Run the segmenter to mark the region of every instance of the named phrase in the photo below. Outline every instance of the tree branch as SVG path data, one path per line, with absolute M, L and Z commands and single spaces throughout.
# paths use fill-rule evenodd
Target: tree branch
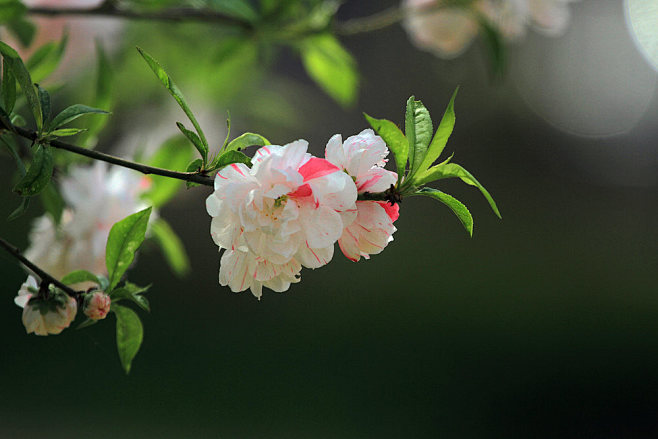
M 135 170 L 144 174 L 153 174 L 208 186 L 214 186 L 212 178 L 196 172 L 181 172 L 145 165 L 100 152 L 84 148 L 74 145 L 56 140 L 47 141 L 51 147 L 65 150 L 97 160 L 103 161 Z M 17 134 L 34 142 L 38 137 L 36 132 L 13 126 L 13 131 Z
M 0 237 L 0 246 L 4 248 L 10 255 L 17 259 L 41 279 L 42 283 L 51 284 L 64 291 L 69 296 L 77 299 L 81 293 L 74 290 L 68 286 L 63 284 L 57 279 L 40 268 L 22 255 L 19 249 Z

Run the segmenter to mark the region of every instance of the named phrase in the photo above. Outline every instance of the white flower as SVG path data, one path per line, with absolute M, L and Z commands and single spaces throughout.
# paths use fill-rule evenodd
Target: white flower
M 111 297 L 102 291 L 94 291 L 85 297 L 83 313 L 91 320 L 99 320 L 105 318 L 110 310 L 111 304 Z
M 403 6 L 409 11 L 403 24 L 413 41 L 419 48 L 430 51 L 439 57 L 447 59 L 456 57 L 465 51 L 479 32 L 478 16 L 482 16 L 509 41 L 517 40 L 525 35 L 529 26 L 548 36 L 560 36 L 565 32 L 570 19 L 568 4 L 576 0 L 475 0 L 459 6 L 441 6 L 442 0 L 403 0 Z
M 366 192 L 375 193 L 384 192 L 397 181 L 397 174 L 383 168 L 386 162 L 385 158 L 389 152 L 385 142 L 370 129 L 366 129 L 357 135 L 349 137 L 343 143 L 340 135 L 334 135 L 327 144 L 325 151 L 326 159 L 343 170 L 354 179 L 359 195 Z M 396 229 L 392 224 L 399 217 L 399 208 L 397 204 L 391 205 L 387 202 L 369 201 L 356 201 L 357 215 L 355 220 L 347 224 L 338 242 L 343 253 L 352 261 L 358 261 L 362 255 L 366 260 L 370 254 L 380 253 L 389 242 L 393 240 L 392 236 Z
M 51 218 L 46 214 L 35 221 L 29 236 L 31 245 L 25 253 L 27 258 L 56 278 L 60 278 L 74 270 L 84 269 L 97 274 L 106 274 L 105 257 L 105 245 L 112 225 L 126 217 L 143 209 L 147 206 L 139 197 L 150 185 L 150 180 L 133 171 L 115 166 L 109 170 L 106 163 L 96 162 L 93 166 L 72 168 L 69 175 L 61 181 L 61 192 L 67 207 L 63 213 L 60 226 L 56 227 Z
M 22 321 L 28 334 L 33 333 L 40 335 L 58 334 L 68 327 L 75 318 L 77 311 L 77 304 L 76 300 L 60 290 L 53 288 L 50 289 L 48 299 L 41 298 L 36 295 L 38 286 L 35 279 L 30 275 L 27 280 L 21 287 L 15 301 L 17 305 L 23 308 Z
M 302 139 L 283 146 L 271 145 L 260 148 L 255 154 L 252 169 L 243 164 L 233 164 L 222 169 L 215 178 L 215 192 L 206 199 L 207 212 L 213 217 L 211 225 L 211 236 L 220 249 L 228 249 L 221 261 L 220 284 L 227 285 L 235 292 L 251 288 L 253 294 L 259 297 L 262 285 L 281 291 L 287 290 L 290 283 L 295 282 L 302 265 L 309 268 L 317 268 L 329 262 L 333 255 L 333 245 L 341 235 L 346 223 L 353 220 L 355 214 L 356 188 L 351 178 L 326 160 L 313 157 L 306 152 L 308 143 Z M 235 263 L 236 269 L 229 267 Z

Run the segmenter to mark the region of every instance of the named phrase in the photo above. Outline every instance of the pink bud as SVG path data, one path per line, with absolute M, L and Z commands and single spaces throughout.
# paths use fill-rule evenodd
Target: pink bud
M 99 291 L 96 291 L 86 296 L 84 307 L 84 314 L 89 318 L 93 320 L 99 320 L 105 318 L 110 310 L 111 300 L 109 296 L 103 292 Z

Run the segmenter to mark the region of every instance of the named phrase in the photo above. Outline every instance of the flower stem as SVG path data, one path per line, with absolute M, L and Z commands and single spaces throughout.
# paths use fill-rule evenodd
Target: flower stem
M 153 174 L 208 186 L 213 186 L 213 179 L 207 176 L 197 172 L 181 172 L 145 165 L 100 152 L 84 148 L 71 144 L 55 140 L 51 140 L 47 142 L 51 147 L 65 150 L 97 160 L 103 161 L 135 170 L 144 174 Z M 11 127 L 16 134 L 33 141 L 37 140 L 38 136 L 36 132 L 15 126 Z
M 8 242 L 1 238 L 0 239 L 0 247 L 2 247 L 12 256 L 17 259 L 41 279 L 42 284 L 52 284 L 65 292 L 69 296 L 77 299 L 80 293 L 65 285 L 30 261 L 21 254 L 20 250 Z

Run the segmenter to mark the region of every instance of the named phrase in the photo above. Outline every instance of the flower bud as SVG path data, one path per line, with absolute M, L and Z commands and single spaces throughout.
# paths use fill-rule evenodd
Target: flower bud
M 27 332 L 39 335 L 58 334 L 68 327 L 75 317 L 77 312 L 77 301 L 63 292 L 52 287 L 49 292 L 49 298 L 44 298 L 33 294 L 24 306 L 22 320 Z
M 95 291 L 85 296 L 84 309 L 84 313 L 89 319 L 96 320 L 104 319 L 110 310 L 111 302 L 110 296 L 101 291 Z

